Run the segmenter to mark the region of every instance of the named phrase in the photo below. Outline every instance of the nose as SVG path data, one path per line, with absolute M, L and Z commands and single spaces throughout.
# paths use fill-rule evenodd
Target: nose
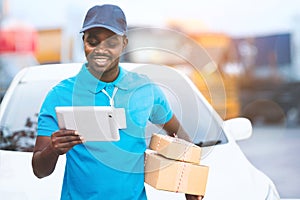
M 105 53 L 107 50 L 106 46 L 102 43 L 104 42 L 99 43 L 95 48 L 94 51 L 97 53 Z

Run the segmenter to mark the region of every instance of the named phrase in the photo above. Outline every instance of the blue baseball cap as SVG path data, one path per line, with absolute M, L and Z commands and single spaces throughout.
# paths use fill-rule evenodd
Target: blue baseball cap
M 119 35 L 125 35 L 125 34 L 127 30 L 127 25 L 126 18 L 121 8 L 115 5 L 107 4 L 103 4 L 105 5 L 98 5 L 93 7 L 89 9 L 86 15 L 84 20 L 82 30 L 81 28 L 80 33 L 84 32 L 89 29 L 99 27 L 105 28 L 110 30 Z

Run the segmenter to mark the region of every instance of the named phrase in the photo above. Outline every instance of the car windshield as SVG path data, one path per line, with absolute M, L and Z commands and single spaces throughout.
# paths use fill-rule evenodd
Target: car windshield
M 134 71 L 145 74 L 156 84 L 162 89 L 169 103 L 171 108 L 183 127 L 183 128 L 188 134 L 193 143 L 197 144 L 200 146 L 209 146 L 227 143 L 227 139 L 222 128 L 223 121 L 214 109 L 210 105 L 191 80 L 180 71 L 173 68 L 159 65 L 147 64 L 143 66 L 135 68 Z M 162 129 L 150 124 L 147 128 L 146 135 L 147 143 L 150 140 L 152 133 L 165 133 Z
M 29 152 L 32 151 L 34 146 L 36 137 L 37 119 L 39 110 L 44 98 L 51 87 L 59 81 L 57 80 L 30 80 L 32 81 L 19 82 L 14 91 L 12 96 L 5 108 L 2 112 L 3 116 L 0 122 L 0 149 L 4 150 L 23 151 Z M 227 139 L 221 127 L 222 123 L 222 119 L 208 106 L 206 104 L 200 96 L 193 92 L 188 99 L 182 100 L 186 102 L 179 102 L 181 97 L 176 94 L 175 95 L 168 89 L 162 86 L 162 89 L 165 93 L 175 114 L 182 124 L 184 128 L 190 135 L 192 141 L 200 146 L 211 146 L 213 145 L 227 143 Z M 156 126 L 150 124 L 147 128 L 146 137 L 146 141 L 147 143 L 152 133 L 159 131 Z M 185 87 L 182 96 L 186 96 L 189 89 Z
M 205 101 L 203 96 L 200 96 L 195 93 L 189 87 L 182 88 L 179 82 L 173 86 L 178 89 L 176 91 L 172 90 L 169 86 L 161 86 L 162 91 L 163 90 L 174 113 L 180 122 L 184 129 L 189 135 L 192 142 L 201 147 L 217 145 L 218 144 L 224 144 L 228 142 L 226 135 L 223 131 L 222 126 L 223 120 L 219 116 L 215 110 Z M 151 124 L 149 124 L 146 131 L 146 139 L 149 143 L 152 133 L 157 133 L 167 134 L 161 128 Z M 181 93 L 180 90 L 184 90 Z
M 3 117 L 0 122 L 0 149 L 6 150 L 23 151 L 32 151 L 34 146 L 36 136 L 37 118 L 40 107 L 48 89 L 54 83 L 47 81 L 32 81 L 28 82 L 20 82 L 15 89 L 13 95 L 7 105 L 5 111 L 4 109 Z

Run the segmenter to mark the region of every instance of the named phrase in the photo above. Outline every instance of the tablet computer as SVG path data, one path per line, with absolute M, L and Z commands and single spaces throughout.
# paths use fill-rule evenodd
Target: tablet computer
M 76 130 L 83 137 L 85 141 L 117 141 L 120 139 L 119 132 L 119 127 L 116 121 L 116 115 L 113 107 L 107 106 L 64 106 L 55 108 L 59 127 L 59 129 L 65 129 Z

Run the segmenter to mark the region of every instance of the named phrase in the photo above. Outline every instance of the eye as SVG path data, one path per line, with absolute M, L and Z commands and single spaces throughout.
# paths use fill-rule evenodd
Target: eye
M 120 43 L 117 39 L 113 38 L 109 39 L 108 39 L 104 41 L 104 45 L 108 48 L 113 48 L 117 47 Z
M 108 47 L 110 48 L 114 48 L 119 45 L 118 44 L 118 43 L 113 41 L 109 41 L 107 44 Z
M 99 41 L 98 40 L 94 38 L 91 38 L 87 40 L 87 42 L 90 46 L 94 47 L 98 45 L 99 43 Z

